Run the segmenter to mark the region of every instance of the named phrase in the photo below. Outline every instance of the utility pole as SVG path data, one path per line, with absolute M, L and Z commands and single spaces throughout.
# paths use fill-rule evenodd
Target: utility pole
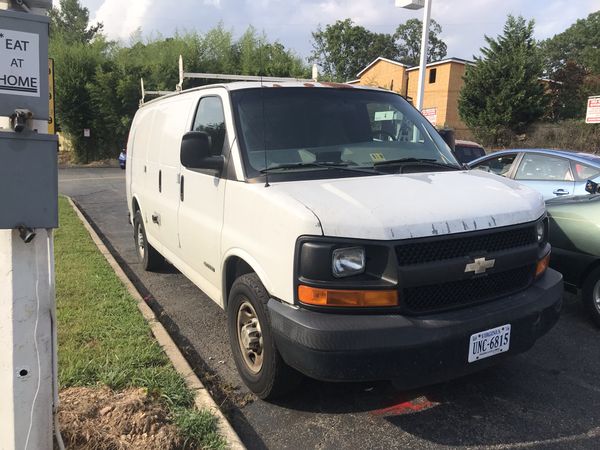
M 2 209 L 0 219 L 0 450 L 52 450 L 53 413 L 58 402 L 56 378 L 57 368 L 54 275 L 53 229 L 58 227 L 56 136 L 48 134 L 49 104 L 48 75 L 48 42 L 49 20 L 45 13 L 52 5 L 50 0 L 0 0 L 0 203 Z
M 417 103 L 416 107 L 420 112 L 423 108 L 424 84 L 427 61 L 428 43 L 431 8 L 431 4 L 432 0 L 396 0 L 396 6 L 407 9 L 416 10 L 424 8 L 423 24 L 422 33 L 419 72 L 417 99 Z

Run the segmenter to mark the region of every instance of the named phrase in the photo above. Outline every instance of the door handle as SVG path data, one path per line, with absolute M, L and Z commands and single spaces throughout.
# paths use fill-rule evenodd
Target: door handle
M 181 175 L 180 180 L 180 201 L 184 202 L 184 177 L 185 176 Z
M 158 188 L 160 194 L 162 191 L 162 170 L 159 170 L 158 179 Z
M 553 194 L 558 195 L 556 196 L 568 195 L 569 193 L 570 192 L 564 189 L 560 188 L 553 191 Z

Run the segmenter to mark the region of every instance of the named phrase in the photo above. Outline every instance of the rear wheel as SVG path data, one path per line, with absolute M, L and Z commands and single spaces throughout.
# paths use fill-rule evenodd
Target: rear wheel
M 582 288 L 582 299 L 588 312 L 591 316 L 592 320 L 600 327 L 600 267 L 593 270 L 587 277 Z
M 230 291 L 227 309 L 229 337 L 235 362 L 240 376 L 249 389 L 262 399 L 272 399 L 285 394 L 296 388 L 302 378 L 300 374 L 285 363 L 277 350 L 271 329 L 269 314 L 267 308 L 269 297 L 257 274 L 251 273 L 241 276 L 235 280 Z
M 145 270 L 148 271 L 154 270 L 160 267 L 163 263 L 164 259 L 160 253 L 154 249 L 148 241 L 141 213 L 139 209 L 135 214 L 133 222 L 134 226 L 134 236 L 136 248 L 136 252 L 139 260 Z

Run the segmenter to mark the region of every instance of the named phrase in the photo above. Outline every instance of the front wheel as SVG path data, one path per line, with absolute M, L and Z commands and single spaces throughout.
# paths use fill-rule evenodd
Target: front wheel
M 269 297 L 257 274 L 251 273 L 243 275 L 236 279 L 230 291 L 227 309 L 228 331 L 234 359 L 240 376 L 249 389 L 262 399 L 272 399 L 285 394 L 296 388 L 301 379 L 301 375 L 285 363 L 278 352 L 272 333 L 267 305 Z
M 582 299 L 587 310 L 594 322 L 600 327 L 600 267 L 593 270 L 587 277 L 582 288 Z

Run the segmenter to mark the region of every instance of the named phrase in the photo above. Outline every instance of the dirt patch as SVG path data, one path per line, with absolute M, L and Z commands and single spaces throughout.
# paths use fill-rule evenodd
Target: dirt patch
M 167 409 L 155 400 L 149 397 L 144 389 L 130 389 L 114 392 L 107 388 L 87 388 L 78 387 L 65 389 L 60 392 L 60 407 L 58 416 L 63 439 L 68 449 L 101 450 L 119 450 L 123 449 L 134 450 L 168 450 L 181 448 L 184 442 L 175 426 L 170 422 Z

